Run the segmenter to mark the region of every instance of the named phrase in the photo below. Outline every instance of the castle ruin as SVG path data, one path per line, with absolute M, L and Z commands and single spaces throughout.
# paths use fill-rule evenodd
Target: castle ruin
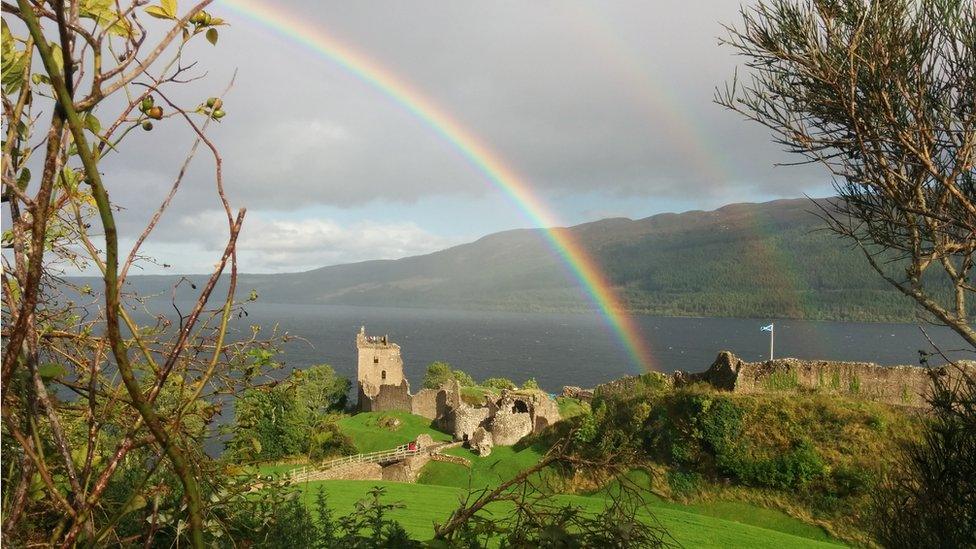
M 501 391 L 501 395 L 486 395 L 483 402 L 473 405 L 463 401 L 459 383 L 455 380 L 436 389 L 423 388 L 416 394 L 411 393 L 409 382 L 404 375 L 399 345 L 391 342 L 387 336 L 368 336 L 363 326 L 357 336 L 358 361 L 357 376 L 359 412 L 400 410 L 428 418 L 440 429 L 453 434 L 455 440 L 464 442 L 483 455 L 490 453 L 492 445 L 513 445 L 525 436 L 539 432 L 560 419 L 558 405 L 549 395 L 537 390 Z

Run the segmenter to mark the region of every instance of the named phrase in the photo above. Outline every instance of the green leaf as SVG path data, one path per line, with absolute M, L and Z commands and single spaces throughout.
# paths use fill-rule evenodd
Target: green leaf
M 87 18 L 95 20 L 100 27 L 105 28 L 112 34 L 120 36 L 130 36 L 132 29 L 128 19 L 120 18 L 120 14 L 116 9 L 116 4 L 115 0 L 83 0 L 79 5 L 79 13 L 81 17 Z
M 84 124 L 86 128 L 90 130 L 93 134 L 97 135 L 100 133 L 101 127 L 100 122 L 91 112 L 87 112 L 84 116 Z
M 171 20 L 176 18 L 165 11 L 163 7 L 153 5 L 145 8 L 145 12 L 149 15 L 156 18 L 165 19 Z
M 18 91 L 24 82 L 23 76 L 26 65 L 28 61 L 28 57 L 25 52 L 12 49 L 8 52 L 4 47 L 2 65 L 2 85 L 5 92 L 10 93 Z
M 67 373 L 65 367 L 56 363 L 46 363 L 38 366 L 37 371 L 42 379 L 48 380 L 63 376 Z
M 53 61 L 57 68 L 58 74 L 63 76 L 64 72 L 63 60 L 62 51 L 59 45 L 51 44 L 50 50 L 52 55 Z
M 177 4 L 176 0 L 161 0 L 160 4 L 163 10 L 173 18 L 176 18 L 177 12 Z
M 218 40 L 218 32 L 216 28 L 211 28 L 207 30 L 206 35 L 207 40 L 213 45 L 216 45 Z

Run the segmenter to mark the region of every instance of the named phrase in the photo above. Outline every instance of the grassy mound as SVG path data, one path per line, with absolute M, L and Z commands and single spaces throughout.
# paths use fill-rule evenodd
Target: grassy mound
M 450 441 L 452 436 L 432 428 L 430 420 L 407 412 L 398 411 L 361 413 L 341 419 L 338 423 L 342 432 L 351 438 L 359 452 L 364 453 L 390 449 L 414 440 L 421 434 L 428 434 L 436 441 Z M 395 428 L 387 425 L 391 418 L 400 422 Z
M 707 386 L 694 386 L 673 390 L 660 383 L 633 383 L 627 390 L 601 395 L 594 400 L 592 412 L 573 420 L 580 426 L 579 434 L 586 439 L 581 451 L 601 455 L 622 452 L 655 471 L 653 487 L 658 492 L 682 503 L 705 503 L 717 501 L 740 501 L 782 510 L 809 523 L 826 528 L 832 535 L 861 544 L 872 543 L 865 531 L 873 491 L 902 443 L 918 436 L 921 420 L 916 413 L 885 404 L 803 390 L 786 390 L 760 394 L 740 394 L 717 391 Z
M 452 487 L 477 490 L 495 486 L 516 476 L 519 472 L 536 464 L 542 456 L 542 451 L 534 447 L 529 447 L 519 450 L 514 447 L 495 447 L 489 456 L 481 457 L 464 448 L 452 448 L 445 453 L 464 457 L 472 463 L 470 469 L 457 464 L 433 461 L 425 466 L 417 482 L 422 484 L 448 486 Z

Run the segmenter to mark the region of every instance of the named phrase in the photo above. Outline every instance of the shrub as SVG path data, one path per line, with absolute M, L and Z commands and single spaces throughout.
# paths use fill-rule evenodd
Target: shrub
M 831 472 L 832 487 L 831 492 L 835 495 L 841 497 L 847 497 L 863 493 L 876 484 L 876 479 L 874 474 L 867 470 L 852 466 L 843 466 L 835 469 Z
M 517 388 L 516 384 L 510 379 L 497 377 L 493 377 L 484 380 L 481 384 L 481 386 L 499 393 L 502 390 L 511 390 Z
M 673 495 L 679 498 L 685 499 L 697 494 L 700 490 L 703 479 L 699 473 L 695 472 L 687 472 L 673 469 L 668 471 L 666 478 L 670 489 Z
M 824 474 L 826 470 L 825 464 L 811 444 L 803 440 L 795 446 L 792 450 L 786 453 L 763 458 L 751 458 L 747 455 L 741 454 L 728 462 L 729 470 L 744 483 L 752 486 L 776 488 L 787 490 L 797 488 Z
M 324 459 L 356 453 L 356 448 L 352 439 L 341 430 L 337 422 L 338 417 L 331 417 L 317 426 L 310 436 L 308 452 L 309 459 L 319 461 Z
M 718 398 L 700 416 L 699 423 L 703 441 L 712 452 L 718 457 L 733 451 L 742 433 L 742 410 L 731 400 L 727 398 Z
M 522 385 L 522 389 L 531 390 L 536 390 L 540 389 L 538 384 L 534 377 L 526 380 Z

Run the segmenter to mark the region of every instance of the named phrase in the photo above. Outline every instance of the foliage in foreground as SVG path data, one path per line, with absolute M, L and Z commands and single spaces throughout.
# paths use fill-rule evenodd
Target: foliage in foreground
M 220 153 L 208 134 L 226 115 L 222 98 L 200 79 L 207 73 L 183 55 L 205 40 L 216 46 L 223 20 L 205 11 L 209 0 L 181 12 L 175 0 L 114 2 L 17 0 L 3 4 L 2 47 L 3 154 L 2 203 L 11 224 L 3 234 L 2 319 L 4 344 L 2 360 L 3 462 L 3 544 L 12 546 L 166 544 L 165 537 L 199 547 L 222 532 L 228 501 L 241 485 L 201 450 L 229 395 L 236 394 L 264 375 L 263 367 L 247 361 L 250 351 L 272 352 L 277 338 L 266 338 L 257 326 L 237 337 L 231 319 L 243 314 L 235 297 L 238 264 L 235 250 L 246 210 L 233 208 L 224 190 Z M 208 178 L 204 169 L 188 168 L 199 152 L 211 161 L 210 204 L 227 222 L 211 234 L 223 242 L 221 253 L 201 287 L 179 281 L 167 294 L 192 303 L 169 317 L 155 314 L 145 300 L 128 292 L 127 274 L 147 261 L 142 245 L 158 227 L 189 170 L 199 184 Z M 129 233 L 116 216 L 122 206 L 110 198 L 130 140 L 142 138 L 159 151 L 185 143 L 187 154 L 172 166 L 173 179 L 158 206 L 131 218 L 136 224 L 144 213 L 143 229 Z M 99 273 L 99 285 L 76 287 L 61 277 L 66 269 Z M 154 126 L 166 124 L 170 142 L 152 144 Z M 147 308 L 153 320 L 141 325 L 130 311 Z M 229 282 L 225 296 L 216 290 L 219 279 Z M 124 157 L 120 162 L 101 162 L 108 157 Z M 159 24 L 144 24 L 152 16 Z
M 921 439 L 903 447 L 897 455 L 901 458 L 874 498 L 876 514 L 874 524 L 878 537 L 886 547 L 976 547 L 976 379 L 969 373 L 954 381 L 941 376 L 933 379 L 935 389 L 931 398 L 932 412 Z

